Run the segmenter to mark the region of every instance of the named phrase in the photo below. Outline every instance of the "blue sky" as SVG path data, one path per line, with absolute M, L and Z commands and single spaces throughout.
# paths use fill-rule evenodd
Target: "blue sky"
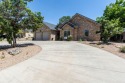
M 115 0 L 34 0 L 34 1 L 28 4 L 28 7 L 34 12 L 41 12 L 42 14 L 43 17 L 44 15 L 44 20 L 45 22 L 49 22 L 55 24 L 57 24 L 59 20 L 59 18 L 61 18 L 63 16 L 72 16 L 76 13 L 79 13 L 90 18 L 94 20 L 97 19 L 95 18 L 103 15 L 103 12 L 106 6 L 107 5 L 111 3 L 117 1 Z

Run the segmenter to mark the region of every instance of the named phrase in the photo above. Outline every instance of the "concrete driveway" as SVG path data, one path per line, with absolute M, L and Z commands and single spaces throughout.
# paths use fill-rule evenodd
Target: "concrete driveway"
M 27 60 L 16 65 L 6 69 L 2 71 L 0 71 L 0 83 L 125 83 L 125 60 L 114 55 L 108 52 L 86 45 L 81 44 L 76 42 L 43 42 L 39 41 L 39 42 L 36 41 L 32 43 L 34 43 L 42 47 L 42 51 L 35 56 Z

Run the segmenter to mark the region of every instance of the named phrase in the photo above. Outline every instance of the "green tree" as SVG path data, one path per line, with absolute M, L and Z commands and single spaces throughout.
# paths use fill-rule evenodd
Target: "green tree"
M 70 16 L 64 16 L 59 19 L 59 23 L 57 24 L 56 29 L 58 29 L 60 25 L 61 25 L 69 21 L 71 18 Z
M 0 26 L 2 27 L 0 27 L 2 30 L 0 33 L 3 34 L 5 33 L 7 36 L 7 40 L 14 48 L 16 45 L 16 35 L 18 34 L 19 30 L 29 28 L 27 29 L 31 29 L 35 30 L 40 27 L 42 26 L 43 22 L 43 17 L 42 17 L 40 12 L 34 13 L 29 9 L 27 7 L 27 3 L 32 1 L 34 0 L 2 0 L 0 3 L 0 9 L 3 9 L 1 10 L 0 10 L 1 14 L 0 12 Z
M 116 2 L 114 3 L 109 4 L 111 5 L 106 6 L 106 10 L 105 8 L 104 13 L 102 17 L 98 17 L 96 20 L 97 22 L 102 24 L 101 31 L 102 38 L 105 43 L 109 43 L 108 42 L 112 36 L 123 33 L 123 29 L 125 26 L 125 1 L 123 0 L 116 0 Z
M 59 24 L 62 24 L 69 21 L 71 18 L 70 16 L 64 16 L 59 19 Z
M 105 42 L 103 43 L 108 43 L 111 37 L 117 34 L 121 34 L 123 31 L 123 29 L 120 25 L 119 27 L 120 22 L 119 19 L 114 19 L 116 20 L 112 20 L 108 21 L 110 20 L 106 20 L 102 21 L 104 22 L 103 34 L 102 32 L 103 39 L 101 39 Z

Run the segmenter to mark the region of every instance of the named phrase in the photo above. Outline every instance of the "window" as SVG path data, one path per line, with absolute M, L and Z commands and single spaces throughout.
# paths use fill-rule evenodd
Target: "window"
M 89 36 L 89 30 L 85 30 L 84 34 L 86 35 L 84 36 Z
M 70 36 L 70 31 L 64 31 L 64 37 L 66 37 Z

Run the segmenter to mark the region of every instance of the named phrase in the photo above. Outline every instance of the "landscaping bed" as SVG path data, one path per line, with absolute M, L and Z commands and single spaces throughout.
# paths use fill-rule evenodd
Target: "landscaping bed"
M 120 48 L 125 47 L 125 43 L 119 43 L 111 42 L 108 44 L 104 44 L 98 41 L 82 41 L 81 43 L 85 44 L 99 48 L 112 53 L 116 55 L 125 59 L 125 53 L 122 53 L 120 50 Z
M 16 64 L 25 60 L 26 60 L 35 55 L 42 50 L 41 49 L 39 46 L 32 44 L 21 44 L 23 45 L 19 45 L 15 48 L 10 48 L 12 47 L 8 46 L 3 45 L 5 46 L 0 46 L 0 70 L 2 70 L 6 68 Z

